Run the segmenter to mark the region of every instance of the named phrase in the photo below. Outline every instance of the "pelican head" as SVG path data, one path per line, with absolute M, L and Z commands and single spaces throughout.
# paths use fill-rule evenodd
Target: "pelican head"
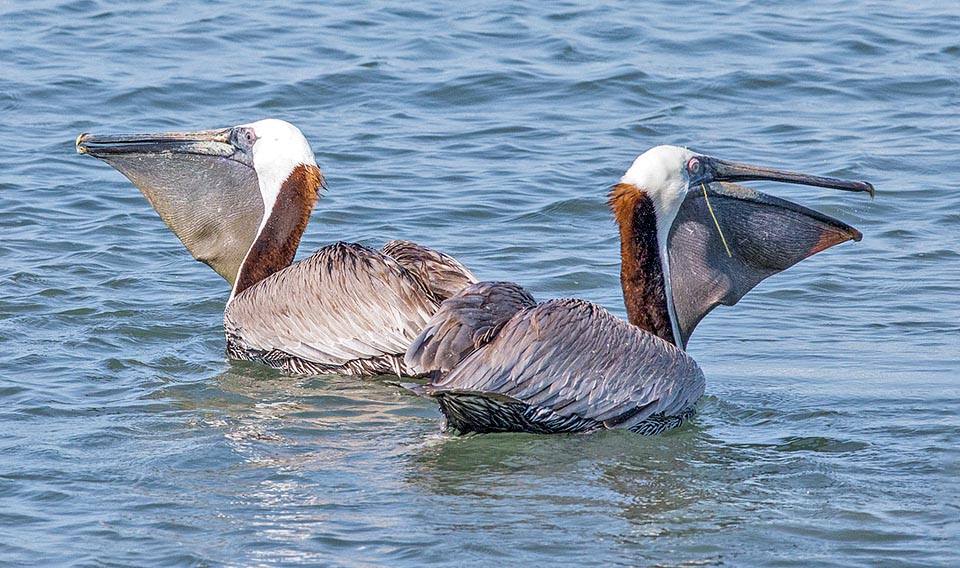
M 298 128 L 282 120 L 267 119 L 229 128 L 188 132 L 111 135 L 81 134 L 76 141 L 77 152 L 101 159 L 125 175 L 143 194 L 194 257 L 210 266 L 231 284 L 235 293 L 264 275 L 263 255 L 259 255 L 257 266 L 244 267 L 253 250 L 266 248 L 274 266 L 291 261 L 324 180 L 309 145 Z
M 818 252 L 845 241 L 862 239 L 859 231 L 842 222 L 802 206 L 732 183 L 742 181 L 767 180 L 874 194 L 874 187 L 866 182 L 803 174 L 721 160 L 675 146 L 656 146 L 638 157 L 611 192 L 610 203 L 620 228 L 623 259 L 622 277 L 625 296 L 637 289 L 646 289 L 646 297 L 638 301 L 625 298 L 631 321 L 648 328 L 656 328 L 655 306 L 658 301 L 664 304 L 670 320 L 662 323 L 663 330 L 650 329 L 683 348 L 699 321 L 718 304 L 733 305 L 760 281 Z M 643 247 L 644 230 L 650 243 Z M 640 254 L 639 264 L 633 257 Z

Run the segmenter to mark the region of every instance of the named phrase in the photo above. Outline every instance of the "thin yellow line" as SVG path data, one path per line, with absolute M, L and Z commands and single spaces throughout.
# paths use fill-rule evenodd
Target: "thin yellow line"
M 708 198 L 707 191 L 704 184 L 702 182 L 701 185 L 706 203 L 711 216 L 714 222 L 726 251 L 728 257 L 732 258 L 732 254 L 730 249 L 721 229 L 718 221 L 713 210 Z

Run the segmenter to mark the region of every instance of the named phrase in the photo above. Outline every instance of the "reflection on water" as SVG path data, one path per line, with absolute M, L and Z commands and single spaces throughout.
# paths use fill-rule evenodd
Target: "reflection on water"
M 288 376 L 256 364 L 232 361 L 229 368 L 199 387 L 205 393 L 201 399 L 193 398 L 197 388 L 180 394 L 183 405 L 197 404 L 199 408 L 216 408 L 217 412 L 204 426 L 223 430 L 226 437 L 245 451 L 264 445 L 267 450 L 292 447 L 302 443 L 314 443 L 330 438 L 341 440 L 350 432 L 394 428 L 408 421 L 414 424 L 426 421 L 436 422 L 438 415 L 429 401 L 413 397 L 382 380 L 358 380 L 353 377 L 329 376 L 307 377 Z M 360 436 L 356 448 L 335 445 L 322 455 L 288 456 L 297 463 L 307 463 L 317 459 L 335 461 L 349 459 L 349 453 L 378 441 Z
M 440 432 L 434 402 L 410 396 L 388 384 L 345 377 L 289 377 L 250 363 L 232 363 L 220 374 L 197 383 L 170 383 L 152 395 L 191 416 L 181 427 L 194 438 L 220 437 L 225 443 L 199 463 L 189 462 L 193 488 L 218 510 L 219 525 L 233 526 L 250 558 L 285 558 L 292 562 L 323 562 L 349 551 L 369 561 L 392 562 L 415 558 L 441 562 L 451 542 L 477 558 L 507 558 L 518 551 L 532 561 L 547 561 L 559 554 L 573 562 L 625 563 L 654 562 L 690 538 L 701 544 L 685 551 L 683 560 L 703 564 L 729 561 L 728 540 L 749 537 L 760 549 L 741 549 L 747 559 L 764 547 L 805 547 L 840 530 L 848 546 L 864 551 L 910 531 L 852 532 L 848 525 L 887 526 L 887 513 L 861 511 L 862 489 L 851 475 L 884 478 L 883 470 L 862 468 L 878 459 L 878 448 L 858 440 L 854 430 L 846 438 L 818 435 L 789 435 L 789 423 L 806 424 L 796 430 L 816 432 L 818 423 L 843 423 L 851 419 L 847 410 L 805 409 L 794 396 L 778 392 L 747 405 L 708 395 L 700 404 L 700 412 L 690 424 L 661 436 L 644 437 L 625 432 L 546 436 L 516 434 L 453 436 Z M 901 490 L 876 485 L 872 500 L 898 499 Z M 573 535 L 567 528 L 571 522 L 582 528 Z
M 219 375 L 193 385 L 172 385 L 166 393 L 175 407 L 196 409 L 191 422 L 182 426 L 187 431 L 200 430 L 225 440 L 216 453 L 204 456 L 199 490 L 215 505 L 226 524 L 233 525 L 251 558 L 266 560 L 280 558 L 292 562 L 320 562 L 336 558 L 345 550 L 370 547 L 370 553 L 357 558 L 401 558 L 425 547 L 416 525 L 403 512 L 405 485 L 396 475 L 396 465 L 405 458 L 405 442 L 427 424 L 436 424 L 438 415 L 430 402 L 417 400 L 384 383 L 345 377 L 289 377 L 253 364 L 233 363 Z

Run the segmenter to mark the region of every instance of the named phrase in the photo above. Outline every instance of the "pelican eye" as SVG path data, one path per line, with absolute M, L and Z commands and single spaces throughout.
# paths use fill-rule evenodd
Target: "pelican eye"
M 687 164 L 687 169 L 690 174 L 698 174 L 701 170 L 701 163 L 698 158 L 694 157 L 689 160 Z
M 258 138 L 253 128 L 247 127 L 236 128 L 235 136 L 238 143 L 243 147 L 248 149 L 252 147 Z

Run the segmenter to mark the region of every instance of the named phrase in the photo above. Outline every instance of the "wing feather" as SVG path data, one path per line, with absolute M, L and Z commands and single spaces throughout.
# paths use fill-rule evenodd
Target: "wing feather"
M 443 302 L 426 327 L 409 347 L 405 359 L 407 366 L 422 373 L 437 371 L 444 373 L 452 369 L 467 355 L 492 338 L 497 329 L 522 309 L 536 305 L 532 296 L 519 285 L 508 282 L 481 282 L 469 285 L 452 297 Z
M 442 301 L 452 296 L 469 284 L 479 281 L 471 271 L 453 257 L 439 251 L 405 240 L 394 240 L 385 244 L 381 249 L 382 254 L 392 257 L 406 269 L 421 278 L 438 300 Z
M 402 354 L 424 326 L 439 305 L 417 276 L 411 274 L 393 258 L 358 244 L 337 243 L 321 249 L 306 259 L 267 278 L 236 296 L 226 308 L 224 326 L 228 335 L 236 338 L 242 348 L 260 351 L 277 351 L 318 364 L 336 366 L 355 360 Z
M 596 305 L 580 300 L 554 300 L 523 310 L 503 326 L 495 339 L 470 355 L 446 375 L 436 380 L 432 386 L 433 391 L 461 390 L 500 394 L 530 405 L 544 407 L 564 417 L 575 417 L 602 422 L 611 427 L 631 427 L 656 414 L 675 415 L 691 407 L 703 395 L 705 382 L 702 372 L 692 358 L 672 344 L 629 324 Z

